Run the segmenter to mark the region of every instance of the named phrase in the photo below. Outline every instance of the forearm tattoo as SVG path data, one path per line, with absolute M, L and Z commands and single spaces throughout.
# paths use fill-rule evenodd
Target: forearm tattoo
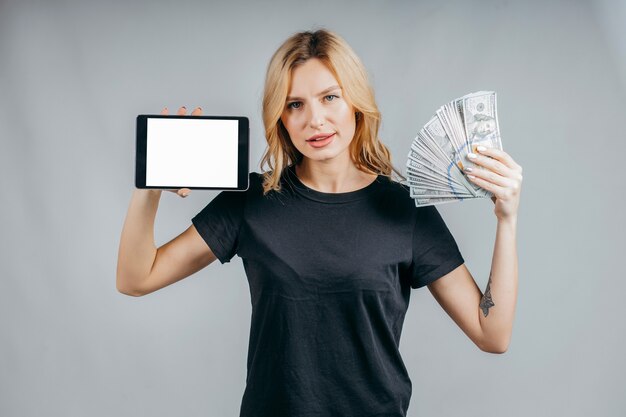
M 482 299 L 481 298 L 480 306 L 482 310 L 485 317 L 488 315 L 488 310 L 495 305 L 492 300 L 491 296 L 490 287 L 492 281 L 491 279 L 492 273 L 490 270 L 490 274 L 486 290 L 484 295 Z

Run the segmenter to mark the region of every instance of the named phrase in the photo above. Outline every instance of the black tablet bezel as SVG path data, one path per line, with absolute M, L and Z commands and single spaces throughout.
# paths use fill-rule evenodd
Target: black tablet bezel
M 247 117 L 237 116 L 201 116 L 179 115 L 137 115 L 136 122 L 135 187 L 139 189 L 178 189 L 183 188 L 205 190 L 223 190 L 244 191 L 248 189 L 249 169 L 249 121 Z M 199 119 L 230 120 L 238 120 L 238 174 L 237 172 L 238 183 L 237 187 L 190 187 L 181 185 L 146 186 L 146 162 L 147 140 L 147 120 L 151 118 Z

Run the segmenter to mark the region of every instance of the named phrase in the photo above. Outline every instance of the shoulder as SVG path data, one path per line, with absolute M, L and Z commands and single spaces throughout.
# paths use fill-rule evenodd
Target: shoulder
M 263 174 L 258 172 L 250 172 L 248 176 L 248 190 L 250 190 L 262 186 L 263 180 Z
M 383 175 L 379 175 L 377 180 L 382 184 L 381 189 L 388 193 L 396 194 L 399 196 L 410 196 L 410 191 L 409 186 L 405 184 L 396 180 L 389 176 Z
M 416 206 L 415 199 L 411 197 L 410 186 L 404 183 L 392 179 L 387 176 L 382 177 L 384 185 L 380 187 L 382 193 L 379 197 L 380 201 L 388 208 L 393 208 L 397 211 L 400 210 L 404 212 L 409 213 L 416 223 L 427 223 L 431 221 L 439 221 L 441 217 L 437 209 L 434 205 L 422 206 Z
M 263 184 L 265 179 L 265 175 L 269 172 L 249 172 L 249 186 L 247 190 L 249 194 L 255 194 L 253 195 L 263 194 Z
M 380 181 L 380 185 L 378 188 L 380 199 L 390 203 L 394 202 L 405 207 L 415 207 L 413 200 L 410 196 L 410 190 L 408 186 L 389 177 L 385 176 L 380 176 L 376 181 Z
M 271 171 L 267 172 L 249 172 L 249 183 L 248 188 L 245 193 L 248 199 L 248 200 L 261 203 L 262 202 L 273 201 L 277 198 L 282 198 L 286 195 L 285 190 L 290 188 L 287 181 L 284 179 L 284 175 L 282 176 L 280 181 L 281 187 L 281 191 L 269 190 L 266 194 L 264 190 L 265 175 L 271 175 Z

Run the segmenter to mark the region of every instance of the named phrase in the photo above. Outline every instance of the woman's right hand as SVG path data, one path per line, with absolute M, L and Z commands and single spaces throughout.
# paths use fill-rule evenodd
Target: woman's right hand
M 175 193 L 182 197 L 186 197 L 190 194 L 191 190 L 187 188 L 182 188 L 177 190 L 175 189 L 166 189 L 164 190 Z M 198 107 L 192 111 L 191 116 L 200 116 L 202 113 L 202 108 Z M 181 106 L 177 111 L 177 115 L 185 115 L 187 110 L 185 106 Z M 166 106 L 161 112 L 162 115 L 168 115 L 168 110 Z

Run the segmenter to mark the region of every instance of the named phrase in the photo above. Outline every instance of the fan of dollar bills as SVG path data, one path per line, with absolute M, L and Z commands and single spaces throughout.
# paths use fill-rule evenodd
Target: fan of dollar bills
M 476 146 L 482 145 L 488 148 L 502 148 L 496 109 L 496 93 L 492 91 L 479 91 L 456 99 L 442 106 L 420 131 L 412 143 L 407 162 L 407 177 L 410 188 L 410 193 L 417 207 L 464 200 L 470 198 L 492 198 L 492 193 L 469 181 L 463 171 L 466 166 L 477 166 L 466 157 L 470 151 L 476 154 Z

